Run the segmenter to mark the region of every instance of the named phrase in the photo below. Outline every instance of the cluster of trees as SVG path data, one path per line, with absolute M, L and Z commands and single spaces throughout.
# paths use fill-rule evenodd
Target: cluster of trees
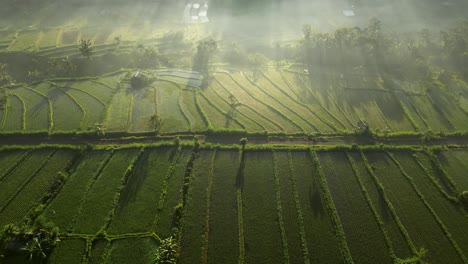
M 43 218 L 38 218 L 32 226 L 28 225 L 20 224 L 17 225 L 13 224 L 6 225 L 3 229 L 0 235 L 0 261 L 1 261 L 9 256 L 22 256 L 26 259 L 35 263 L 45 263 L 52 250 L 58 243 L 60 241 L 59 236 L 59 229 L 51 222 L 47 223 Z
M 309 68 L 322 67 L 341 72 L 360 70 L 369 73 L 389 74 L 394 78 L 406 80 L 417 80 L 430 77 L 434 72 L 438 72 L 442 69 L 447 69 L 466 78 L 468 66 L 468 21 L 464 21 L 454 28 L 439 33 L 440 37 L 436 38 L 427 28 L 416 34 L 407 34 L 384 31 L 381 21 L 374 17 L 370 19 L 367 28 L 351 27 L 340 28 L 331 33 L 323 33 L 313 32 L 311 25 L 303 26 L 303 38 L 297 48 L 297 58 Z

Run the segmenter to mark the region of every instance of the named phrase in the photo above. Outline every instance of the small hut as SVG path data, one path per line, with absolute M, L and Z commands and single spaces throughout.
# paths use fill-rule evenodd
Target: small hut
M 130 81 L 133 89 L 137 89 L 145 87 L 147 83 L 147 78 L 141 72 L 137 71 L 138 72 L 133 73 Z

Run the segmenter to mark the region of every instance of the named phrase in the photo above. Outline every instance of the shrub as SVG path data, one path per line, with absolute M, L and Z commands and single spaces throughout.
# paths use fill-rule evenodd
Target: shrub
M 179 248 L 176 238 L 175 240 L 172 236 L 170 237 L 165 239 L 161 241 L 161 245 L 159 246 L 157 251 L 154 257 L 153 262 L 155 264 L 175 264 L 177 260 L 179 252 Z

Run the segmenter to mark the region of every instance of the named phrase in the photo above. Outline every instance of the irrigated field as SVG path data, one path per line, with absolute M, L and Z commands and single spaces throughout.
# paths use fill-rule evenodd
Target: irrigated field
M 243 130 L 249 132 L 322 133 L 330 133 L 353 130 L 359 120 L 364 120 L 372 131 L 403 132 L 423 132 L 427 131 L 444 132 L 468 131 L 467 112 L 458 104 L 450 104 L 451 92 L 444 89 L 432 90 L 427 93 L 408 96 L 401 90 L 386 89 L 382 87 L 359 89 L 341 87 L 327 89 L 328 84 L 315 85 L 313 79 L 310 83 L 303 74 L 280 68 L 266 70 L 255 82 L 246 72 L 216 72 L 210 85 L 203 89 L 194 88 L 188 83 L 169 81 L 163 71 L 154 71 L 147 74 L 160 74 L 161 79 L 141 89 L 133 89 L 129 83 L 130 73 L 124 71 L 87 80 L 55 80 L 45 81 L 34 86 L 17 87 L 9 89 L 5 110 L 2 116 L 1 128 L 3 132 L 20 131 L 29 131 L 70 132 L 83 131 L 94 132 L 95 124 L 100 123 L 110 132 L 157 132 L 161 133 L 182 132 L 201 132 L 209 130 Z M 179 75 L 179 79 L 189 80 L 185 71 L 175 71 L 171 74 Z M 468 86 L 459 88 L 468 91 Z
M 465 263 L 467 253 L 467 214 L 455 198 L 456 193 L 466 189 L 462 176 L 450 176 L 450 166 L 460 162 L 459 157 L 467 155 L 467 149 L 439 150 L 436 155 L 417 149 L 337 149 L 323 150 L 302 146 L 287 148 L 230 147 L 185 145 L 185 147 L 166 144 L 112 149 L 105 147 L 100 150 L 45 147 L 30 150 L 6 149 L 0 152 L 1 175 L 0 182 L 1 194 L 0 221 L 2 225 L 39 217 L 52 222 L 60 228 L 61 240 L 48 261 L 54 263 L 108 262 L 113 263 L 145 263 L 151 259 L 161 240 L 176 232 L 180 237 L 180 263 L 239 263 L 340 263 L 344 261 L 358 263 L 388 263 L 418 255 L 423 247 L 427 252 L 423 258 L 430 263 Z M 50 196 L 49 191 L 58 173 L 70 174 L 58 193 Z

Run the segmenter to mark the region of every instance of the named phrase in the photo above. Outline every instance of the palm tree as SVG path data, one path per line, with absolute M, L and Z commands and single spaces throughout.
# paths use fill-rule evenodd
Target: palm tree
M 29 256 L 29 260 L 31 260 L 37 258 L 45 259 L 47 256 L 44 251 L 42 247 L 41 243 L 38 237 L 34 237 L 33 239 L 27 242 L 26 246 L 22 248 L 22 250 L 27 252 Z
M 92 57 L 95 47 L 93 47 L 91 41 L 89 40 L 82 40 L 84 39 L 80 40 L 80 46 L 79 51 L 80 49 L 81 54 L 89 59 Z

